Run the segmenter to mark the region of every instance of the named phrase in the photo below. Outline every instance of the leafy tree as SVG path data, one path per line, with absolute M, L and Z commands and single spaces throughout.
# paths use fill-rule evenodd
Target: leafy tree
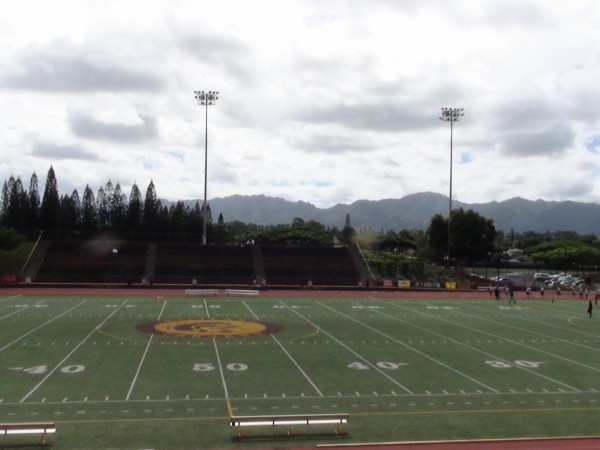
M 450 224 L 451 242 L 451 256 L 468 263 L 487 259 L 489 255 L 493 253 L 494 249 L 494 243 L 497 233 L 492 220 L 484 217 L 472 210 L 465 211 L 461 208 L 452 212 L 452 219 Z
M 448 221 L 440 214 L 436 214 L 432 218 L 426 232 L 427 238 L 427 242 L 431 258 L 439 262 L 443 261 L 445 255 L 447 255 L 448 249 Z
M 572 237 L 562 238 L 544 241 L 533 247 L 529 248 L 530 258 L 536 263 L 551 269 L 562 270 L 571 270 L 596 266 L 600 260 L 600 248 L 597 248 L 578 237 L 574 236 Z
M 0 250 L 12 250 L 20 245 L 25 242 L 25 237 L 19 233 L 15 230 L 11 228 L 0 226 Z
M 494 251 L 494 243 L 497 233 L 491 219 L 487 219 L 472 210 L 465 211 L 461 208 L 453 211 L 450 223 L 450 257 L 463 262 L 472 262 L 487 259 Z M 440 261 L 442 255 L 447 254 L 448 246 L 448 221 L 437 213 L 432 219 L 427 231 L 429 246 L 436 260 Z
M 416 243 L 411 235 L 405 229 L 399 232 L 390 231 L 384 234 L 380 234 L 377 239 L 374 246 L 377 250 L 398 251 L 403 252 L 410 249 L 415 250 L 418 248 Z

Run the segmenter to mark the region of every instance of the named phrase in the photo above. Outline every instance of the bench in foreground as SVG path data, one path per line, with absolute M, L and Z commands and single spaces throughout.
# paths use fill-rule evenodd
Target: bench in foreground
M 293 426 L 299 426 L 328 425 L 335 425 L 334 432 L 337 435 L 342 434 L 341 426 L 348 422 L 349 414 L 345 413 L 337 414 L 324 414 L 302 415 L 257 416 L 232 416 L 230 419 L 230 426 L 238 429 L 238 439 L 243 437 L 242 429 L 249 427 L 261 427 L 268 426 L 270 427 L 283 426 L 287 427 L 287 433 L 289 437 L 294 433 Z
M 13 435 L 40 434 L 39 446 L 44 446 L 46 441 L 46 437 L 48 434 L 52 434 L 56 432 L 56 425 L 52 422 L 30 422 L 26 423 L 0 423 L 0 435 L 6 436 Z
M 233 296 L 259 296 L 259 290 L 247 289 L 226 289 L 222 291 L 218 289 L 187 289 L 185 292 L 187 296 L 207 296 L 211 295 L 218 296 L 222 295 Z

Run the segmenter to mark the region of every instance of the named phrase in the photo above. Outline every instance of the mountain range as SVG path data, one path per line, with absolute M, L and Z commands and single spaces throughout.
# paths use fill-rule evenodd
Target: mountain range
M 237 195 L 211 199 L 209 202 L 214 222 L 221 213 L 225 222 L 238 221 L 260 225 L 291 224 L 296 217 L 305 221 L 314 220 L 327 226 L 342 229 L 345 224 L 346 216 L 349 215 L 351 226 L 355 229 L 391 230 L 410 229 L 426 230 L 433 215 L 440 213 L 447 218 L 449 203 L 448 197 L 438 193 L 424 192 L 409 195 L 399 199 L 369 200 L 359 200 L 349 204 L 338 204 L 328 208 L 318 208 L 313 204 L 301 201 L 293 202 L 280 198 L 261 195 Z M 600 235 L 600 204 L 565 201 L 560 202 L 539 200 L 533 201 L 517 197 L 505 201 L 473 204 L 453 202 L 453 209 L 473 210 L 488 219 L 492 219 L 497 230 L 507 232 L 511 231 L 520 232 L 572 231 L 581 234 L 591 234 Z M 186 204 L 193 205 L 198 200 L 187 200 Z

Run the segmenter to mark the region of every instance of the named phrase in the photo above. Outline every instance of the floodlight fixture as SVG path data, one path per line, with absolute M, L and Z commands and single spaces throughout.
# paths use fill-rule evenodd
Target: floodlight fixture
M 448 226 L 448 244 L 447 255 L 448 265 L 450 265 L 450 227 L 452 208 L 452 194 L 453 170 L 452 172 L 453 164 L 453 123 L 459 120 L 464 114 L 464 108 L 454 108 L 442 107 L 441 110 L 440 120 L 450 122 L 450 167 L 449 190 Z
M 198 101 L 198 105 L 205 106 L 205 144 L 204 179 L 204 198 L 202 210 L 203 224 L 202 244 L 206 246 L 207 240 L 206 238 L 207 232 L 207 162 L 208 122 L 208 105 L 214 105 L 218 99 L 219 91 L 194 91 L 196 100 Z

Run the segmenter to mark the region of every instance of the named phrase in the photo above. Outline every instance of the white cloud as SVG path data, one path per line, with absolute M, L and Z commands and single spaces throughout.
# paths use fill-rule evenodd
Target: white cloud
M 278 0 L 201 2 L 189 1 L 107 2 L 60 0 L 48 4 L 24 0 L 5 7 L 0 22 L 0 92 L 0 145 L 11 158 L 0 161 L 0 179 L 15 175 L 27 180 L 35 169 L 41 180 L 52 163 L 61 189 L 99 187 L 110 179 L 128 193 L 135 181 L 143 190 L 152 179 L 160 196 L 173 200 L 203 196 L 205 108 L 196 104 L 193 90 L 219 90 L 220 100 L 208 109 L 208 198 L 239 194 L 262 194 L 307 201 L 322 206 L 358 200 L 398 197 L 421 191 L 449 192 L 449 124 L 437 120 L 441 107 L 464 107 L 466 115 L 453 125 L 454 163 L 454 191 L 460 201 L 481 202 L 516 197 L 600 202 L 600 86 L 596 77 L 600 68 L 600 3 L 584 0 L 468 0 L 354 1 Z

